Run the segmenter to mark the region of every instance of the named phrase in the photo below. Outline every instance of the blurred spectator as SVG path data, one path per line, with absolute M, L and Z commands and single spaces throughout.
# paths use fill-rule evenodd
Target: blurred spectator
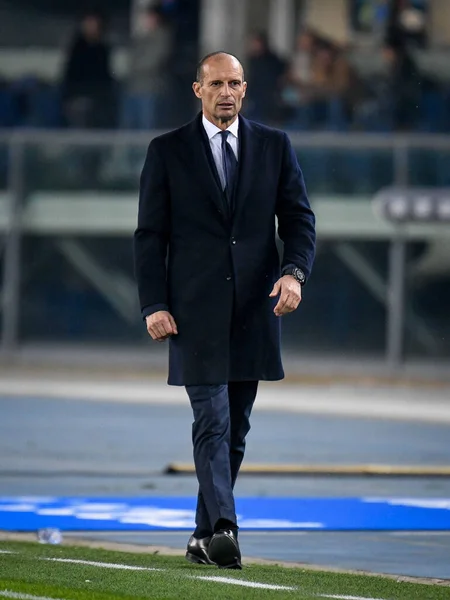
M 387 67 L 386 88 L 388 116 L 392 123 L 393 128 L 403 130 L 411 129 L 415 124 L 419 114 L 418 110 L 421 97 L 421 78 L 416 64 L 403 42 L 395 38 L 387 41 L 383 49 L 383 58 Z
M 164 22 L 161 9 L 151 7 L 142 12 L 138 30 L 135 35 L 131 46 L 129 73 L 127 90 L 124 102 L 122 118 L 122 127 L 129 129 L 149 129 L 158 127 L 158 116 L 162 104 L 161 100 L 167 84 L 167 76 L 168 64 L 172 48 L 170 31 Z
M 375 7 L 374 14 L 373 28 L 372 30 L 374 35 L 378 41 L 381 41 L 386 34 L 386 30 L 388 22 L 389 16 L 389 10 L 390 0 L 378 0 Z
M 342 50 L 333 44 L 328 43 L 321 45 L 315 56 L 312 67 L 311 89 L 310 93 L 312 102 L 316 105 L 316 115 L 319 111 L 318 122 L 333 130 L 346 128 L 354 109 L 356 108 L 363 95 L 363 87 L 361 81 L 345 56 Z
M 424 48 L 427 43 L 426 18 L 427 6 L 427 0 L 393 0 L 391 4 L 391 10 L 387 35 L 388 39 L 396 38 L 404 44 Z
M 292 120 L 292 124 L 305 125 L 305 116 L 310 99 L 309 92 L 311 87 L 312 75 L 312 66 L 315 54 L 318 48 L 320 41 L 319 37 L 310 29 L 304 29 L 298 36 L 296 42 L 296 49 L 290 62 L 284 84 L 282 94 L 283 102 L 289 113 L 288 120 Z
M 296 109 L 294 113 L 294 124 L 306 129 L 319 126 L 337 130 L 345 129 L 350 121 L 351 114 L 362 97 L 363 87 L 359 79 L 341 49 L 329 42 L 322 40 L 309 31 L 302 34 L 298 41 L 298 51 L 292 63 L 289 74 L 291 101 L 296 100 Z
M 286 63 L 274 52 L 270 48 L 266 33 L 259 32 L 252 35 L 250 39 L 249 46 L 248 73 L 247 77 L 251 90 L 251 98 L 247 114 L 254 120 L 269 123 L 277 119 L 280 95 L 280 89 L 281 79 L 285 72 L 286 68 Z
M 393 37 L 386 41 L 382 49 L 382 56 L 385 67 L 383 75 L 369 82 L 371 98 L 365 102 L 358 114 L 357 124 L 362 130 L 375 131 L 411 130 L 417 126 L 420 116 L 419 110 L 421 102 L 424 82 L 412 57 L 401 38 Z
M 299 34 L 296 45 L 296 50 L 292 58 L 290 69 L 290 80 L 300 88 L 309 86 L 311 82 L 312 70 L 312 65 L 315 53 L 319 45 L 320 39 L 312 30 L 306 29 Z
M 69 126 L 85 128 L 112 127 L 114 120 L 114 85 L 110 64 L 110 49 L 104 37 L 105 21 L 100 14 L 92 12 L 85 15 L 81 22 L 81 26 L 74 39 L 69 50 L 64 71 L 62 85 L 63 105 L 64 115 Z
M 352 27 L 357 31 L 373 34 L 376 39 L 382 39 L 386 32 L 386 27 L 389 17 L 391 0 L 351 0 L 350 8 L 350 12 Z

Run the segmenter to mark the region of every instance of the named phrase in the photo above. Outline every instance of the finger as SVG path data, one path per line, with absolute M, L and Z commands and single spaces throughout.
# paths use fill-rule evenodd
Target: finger
M 155 319 L 154 323 L 158 328 L 158 330 L 162 332 L 165 337 L 170 336 L 176 333 L 176 326 L 175 322 L 173 318 L 169 313 L 164 313 L 166 314 L 161 315 L 156 319 Z
M 286 305 L 289 301 L 290 297 L 289 293 L 283 292 L 285 293 L 282 292 L 281 296 L 275 308 L 276 314 L 283 314 Z
M 297 304 L 291 302 L 287 304 L 286 305 L 283 310 L 283 314 L 287 314 L 295 311 L 297 307 Z
M 165 318 L 158 322 L 159 328 L 163 333 L 163 337 L 165 337 L 169 336 L 173 334 L 173 328 L 171 323 L 168 317 L 165 317 Z
M 155 335 L 154 339 L 158 340 L 164 339 L 167 335 L 163 328 L 161 328 L 160 323 L 153 323 L 152 326 L 152 330 Z
M 156 335 L 156 333 L 154 329 L 154 320 L 151 318 L 153 317 L 147 317 L 146 322 L 147 330 L 148 334 L 152 336 L 153 339 L 155 339 Z
M 294 306 L 293 310 L 296 310 L 298 307 L 302 299 L 301 293 L 301 289 L 300 288 L 300 292 L 294 294 L 293 301 Z
M 164 327 L 161 327 L 161 319 L 157 317 L 150 317 L 146 320 L 147 326 L 147 331 L 151 336 L 153 340 L 159 341 L 162 337 L 166 337 L 167 335 Z
M 148 332 L 154 341 L 157 341 L 159 333 L 154 329 L 153 325 L 149 325 L 147 329 Z
M 150 325 L 148 330 L 153 340 L 157 341 L 160 339 L 161 335 L 161 334 L 157 326 L 153 323 Z
M 295 310 L 298 306 L 300 302 L 300 298 L 296 295 L 292 295 L 289 301 L 286 306 L 286 308 L 287 308 L 291 311 Z
M 176 323 L 172 315 L 170 315 L 169 318 L 170 321 L 172 326 L 173 334 L 177 335 L 178 333 L 178 331 Z
M 287 299 L 286 304 L 282 307 L 281 312 L 282 315 L 295 311 L 298 306 L 299 302 L 298 297 L 295 295 L 290 294 Z
M 269 297 L 274 297 L 279 294 L 281 285 L 279 281 L 277 281 L 274 285 L 272 292 L 269 295 Z
M 282 293 L 274 309 L 275 314 L 279 314 L 286 301 L 286 298 L 284 294 Z

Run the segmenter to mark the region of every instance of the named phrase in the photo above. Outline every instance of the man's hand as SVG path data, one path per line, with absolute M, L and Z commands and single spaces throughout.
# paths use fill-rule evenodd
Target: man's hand
M 275 297 L 280 294 L 278 302 L 274 309 L 275 316 L 282 316 L 296 310 L 302 299 L 301 292 L 301 285 L 292 275 L 285 275 L 278 280 L 274 285 L 272 292 L 270 293 L 270 297 Z
M 178 333 L 177 327 L 174 319 L 168 311 L 158 311 L 146 317 L 147 330 L 154 341 L 163 342 L 172 335 L 177 335 Z

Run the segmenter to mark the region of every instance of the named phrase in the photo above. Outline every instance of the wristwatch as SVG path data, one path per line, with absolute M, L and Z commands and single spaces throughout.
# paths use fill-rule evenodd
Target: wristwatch
M 282 272 L 282 276 L 289 275 L 293 276 L 300 285 L 304 285 L 306 281 L 306 279 L 305 275 L 301 269 L 294 266 L 289 266 L 291 267 L 286 267 Z

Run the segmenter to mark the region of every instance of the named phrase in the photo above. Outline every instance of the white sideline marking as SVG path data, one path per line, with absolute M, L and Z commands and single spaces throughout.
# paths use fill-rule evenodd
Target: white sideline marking
M 20 600 L 63 600 L 61 599 L 30 595 L 29 594 L 19 593 L 7 590 L 2 590 L 4 591 L 0 591 L 0 596 L 13 599 Z
M 248 581 L 218 576 L 187 576 L 187 578 L 205 581 L 209 581 L 252 588 L 283 591 L 295 591 L 300 589 L 297 587 L 286 586 Z M 83 560 L 79 559 L 69 559 L 59 558 L 41 557 L 37 560 L 65 563 L 78 564 L 103 568 L 107 568 L 125 570 L 155 572 L 168 572 L 168 569 L 135 566 L 123 564 L 109 563 Z M 0 592 L 0 597 L 12 598 L 18 600 L 64 600 L 59 599 L 37 596 L 19 593 L 7 590 L 4 590 Z M 345 595 L 314 594 L 318 598 L 322 598 L 334 600 L 385 600 L 380 598 L 360 597 Z M 0 550 L 0 553 L 7 554 L 20 554 L 17 552 Z
M 283 586 L 277 585 L 254 582 L 217 576 L 191 576 L 198 580 L 210 581 L 247 587 L 254 588 L 273 590 L 284 590 L 291 591 L 299 589 L 294 587 Z
M 79 564 L 98 567 L 103 568 L 108 568 L 125 570 L 142 571 L 165 571 L 165 569 L 152 568 L 126 565 L 122 564 L 109 563 L 90 561 L 76 559 L 48 558 L 43 557 L 38 560 L 52 561 L 55 562 Z

